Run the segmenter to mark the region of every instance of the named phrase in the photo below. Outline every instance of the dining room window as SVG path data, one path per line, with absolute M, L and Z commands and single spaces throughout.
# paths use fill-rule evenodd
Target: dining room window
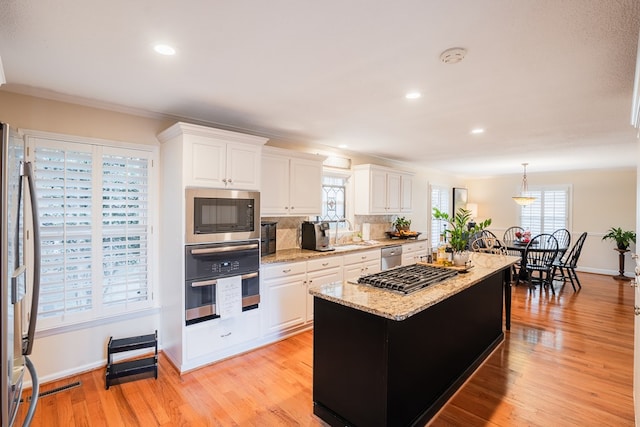
M 431 231 L 430 240 L 433 247 L 437 246 L 440 236 L 447 224 L 446 221 L 433 218 L 433 208 L 435 207 L 444 212 L 449 212 L 450 208 L 450 199 L 451 189 L 448 187 L 432 185 L 431 190 L 430 205 L 431 203 Z
M 527 230 L 531 231 L 532 235 L 546 233 L 550 234 L 559 229 L 565 228 L 570 230 L 570 205 L 571 187 L 567 185 L 558 185 L 560 186 L 529 187 L 529 194 L 537 199 L 530 205 L 520 207 L 520 226 Z

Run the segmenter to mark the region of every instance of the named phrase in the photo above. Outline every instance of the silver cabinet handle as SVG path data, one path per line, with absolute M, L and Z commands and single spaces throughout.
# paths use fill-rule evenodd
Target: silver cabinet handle
M 329 265 L 329 262 L 324 262 L 326 263 L 322 263 L 322 266 L 326 266 L 325 267 Z
M 220 337 L 224 338 L 225 337 L 230 336 L 232 333 L 233 332 L 229 332 L 225 334 L 221 334 Z
M 283 273 L 287 273 L 291 272 L 291 269 L 283 269 L 282 271 Z

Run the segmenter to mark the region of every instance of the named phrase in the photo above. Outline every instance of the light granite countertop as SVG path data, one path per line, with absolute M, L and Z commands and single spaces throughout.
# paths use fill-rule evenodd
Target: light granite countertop
M 426 242 L 426 239 L 377 239 L 371 241 L 338 246 L 332 251 L 316 251 L 297 248 L 291 249 L 277 250 L 275 254 L 268 255 L 261 257 L 261 264 L 302 261 L 314 258 L 336 255 L 343 255 L 343 254 L 385 247 L 386 246 L 419 242 Z
M 438 303 L 480 282 L 498 271 L 506 268 L 519 261 L 520 257 L 479 253 L 472 253 L 471 263 L 472 267 L 465 273 L 460 273 L 455 276 L 440 283 L 432 285 L 408 295 L 403 295 L 390 291 L 344 281 L 321 285 L 311 286 L 308 291 L 312 296 L 320 298 L 393 320 L 401 321 Z

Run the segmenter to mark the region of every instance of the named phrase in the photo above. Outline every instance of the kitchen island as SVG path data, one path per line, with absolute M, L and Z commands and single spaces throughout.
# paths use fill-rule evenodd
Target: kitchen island
M 422 425 L 431 418 L 483 361 L 505 339 L 502 327 L 503 299 L 510 300 L 510 267 L 519 257 L 473 253 L 473 269 L 409 295 L 402 295 L 386 290 L 345 282 L 338 282 L 310 288 L 309 292 L 314 296 L 314 338 L 313 389 L 314 413 L 331 425 L 386 426 Z

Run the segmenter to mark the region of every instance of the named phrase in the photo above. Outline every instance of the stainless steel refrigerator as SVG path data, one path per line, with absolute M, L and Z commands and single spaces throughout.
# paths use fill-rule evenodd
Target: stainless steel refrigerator
M 1 407 L 0 420 L 2 427 L 14 426 L 21 399 L 26 370 L 28 371 L 32 381 L 32 397 L 29 401 L 29 408 L 23 420 L 23 426 L 30 425 L 38 401 L 39 385 L 35 369 L 29 358 L 33 347 L 38 305 L 40 281 L 40 244 L 37 208 L 32 167 L 30 163 L 25 162 L 25 142 L 8 124 L 0 123 L 2 140 L 0 156 L 1 175 L 0 248 L 1 261 L 0 266 L 1 291 L 0 300 L 1 357 L 0 361 L 1 379 Z M 24 229 L 33 228 L 32 236 L 25 240 Z

